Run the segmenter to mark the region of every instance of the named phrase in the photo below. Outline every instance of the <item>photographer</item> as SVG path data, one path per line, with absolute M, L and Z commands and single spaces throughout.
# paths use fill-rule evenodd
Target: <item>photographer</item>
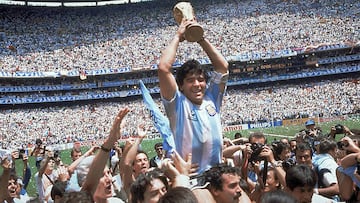
M 59 174 L 55 168 L 55 165 L 56 161 L 54 157 L 54 152 L 50 151 L 46 154 L 45 158 L 41 161 L 39 170 L 35 175 L 36 182 L 37 186 L 37 190 L 39 197 L 40 201 L 47 201 L 45 202 L 51 201 L 51 190 L 55 181 L 59 178 Z
M 20 150 L 16 150 L 12 151 L 11 156 L 12 160 L 12 167 L 11 172 L 14 174 L 16 174 L 16 160 L 21 160 L 23 163 L 23 167 L 22 180 L 20 177 L 20 179 L 22 183 L 22 187 L 21 194 L 25 194 L 27 186 L 31 178 L 31 171 L 30 167 L 28 163 L 28 158 L 26 150 L 22 149 L 18 149 Z
M 336 125 L 331 127 L 330 132 L 328 135 L 329 138 L 335 139 L 336 135 L 339 134 L 344 134 L 346 136 L 353 136 L 354 134 L 348 127 L 340 124 L 338 124 Z
M 340 165 L 337 170 L 337 175 L 341 200 L 346 201 L 360 201 L 360 196 L 358 192 L 360 187 L 360 180 L 356 174 L 360 174 L 360 163 L 359 165 L 360 157 L 360 149 L 358 146 L 350 137 L 346 136 L 339 141 L 343 143 L 343 150 L 347 150 L 347 155 L 343 157 L 340 161 Z
M 273 150 L 275 159 L 278 161 L 284 161 L 290 158 L 291 158 L 291 152 L 290 145 L 281 141 L 273 141 L 271 145 L 271 146 Z
M 246 144 L 244 149 L 243 150 L 243 160 L 241 170 L 242 179 L 247 180 L 248 186 L 249 184 L 250 191 L 254 189 L 258 179 L 257 175 L 259 172 L 260 161 L 256 160 L 258 156 L 262 149 L 260 148 L 265 145 L 267 140 L 262 132 L 254 132 L 250 134 L 249 139 L 249 143 Z
M 258 157 L 264 160 L 264 164 L 262 168 L 258 174 L 257 174 L 259 178 L 255 187 L 250 196 L 252 200 L 252 201 L 259 202 L 260 199 L 262 195 L 266 192 L 274 191 L 277 190 L 282 189 L 283 186 L 285 186 L 285 176 L 286 174 L 282 167 L 282 161 L 277 161 L 275 160 L 273 150 L 268 146 L 264 145 L 261 149 L 261 151 Z
M 46 152 L 46 146 L 44 146 L 42 140 L 40 139 L 36 139 L 35 144 L 35 146 L 30 155 L 31 156 L 35 156 L 36 160 L 36 166 L 39 171 L 40 168 L 40 164 L 44 157 Z
M 312 119 L 310 119 L 305 122 L 305 128 L 307 128 L 303 130 L 306 134 L 307 136 L 314 137 L 320 136 L 322 135 L 322 131 L 320 127 L 316 126 L 316 124 L 314 120 Z

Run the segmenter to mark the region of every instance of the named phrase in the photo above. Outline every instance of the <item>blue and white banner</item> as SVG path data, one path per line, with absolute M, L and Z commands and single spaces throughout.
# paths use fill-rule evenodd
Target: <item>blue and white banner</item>
M 152 120 L 154 125 L 159 132 L 163 140 L 163 148 L 169 153 L 173 152 L 176 149 L 173 135 L 171 131 L 169 121 L 167 117 L 161 113 L 161 112 L 153 100 L 148 89 L 147 89 L 142 80 L 140 80 L 140 85 L 144 102 L 146 106 L 150 113 L 150 116 Z

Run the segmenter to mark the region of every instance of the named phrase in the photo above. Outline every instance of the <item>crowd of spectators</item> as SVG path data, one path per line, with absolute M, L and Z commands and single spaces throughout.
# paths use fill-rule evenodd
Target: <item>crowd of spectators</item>
M 290 118 L 313 117 L 319 116 L 327 117 L 338 116 L 356 113 L 360 108 L 360 87 L 359 80 L 340 79 L 331 81 L 311 82 L 301 85 L 279 85 L 271 87 L 263 87 L 243 89 L 232 89 L 228 91 L 224 98 L 221 117 L 224 127 L 236 123 L 254 123 L 262 121 L 280 120 Z M 133 100 L 118 102 L 108 102 L 83 105 L 29 109 L 12 109 L 0 111 L 0 127 L 2 144 L 2 148 L 20 148 L 25 144 L 30 143 L 37 138 L 46 138 L 48 144 L 59 144 L 71 142 L 78 140 L 84 141 L 88 140 L 101 139 L 108 134 L 108 127 L 113 117 L 113 113 L 123 106 L 127 106 L 132 110 L 126 119 L 129 123 L 124 130 L 124 134 L 132 135 L 135 131 L 134 123 L 145 121 L 150 132 L 154 131 L 150 118 L 142 99 Z M 159 108 L 163 110 L 160 99 L 156 96 L 154 99 Z
M 77 183 L 87 197 L 94 198 L 97 203 L 117 197 L 116 202 L 136 199 L 140 202 L 147 202 L 155 179 L 160 187 L 155 196 L 161 202 L 170 197 L 163 195 L 189 186 L 189 166 L 175 154 L 172 158 L 175 165 L 165 160 L 162 169 L 166 172 L 174 190 L 170 189 L 162 174 L 156 170 L 150 171 L 146 152 L 137 151 L 142 140 L 153 127 L 142 99 L 124 102 L 41 108 L 0 110 L 1 149 L 19 149 L 40 138 L 46 146 L 77 141 L 97 140 L 102 147 L 94 146 L 87 152 L 78 156 L 70 166 L 64 166 L 54 152 L 42 153 L 36 177 L 38 198 L 47 202 L 68 200 L 72 194 L 69 190 L 71 176 L 83 173 L 83 184 Z M 143 68 L 157 63 L 160 53 L 176 27 L 171 11 L 171 1 L 157 1 L 156 10 L 147 4 L 75 9 L 53 8 L 27 8 L 22 12 L 13 12 L 19 8 L 0 7 L 3 26 L 0 31 L 0 71 L 12 72 L 19 71 L 53 71 L 129 67 Z M 284 146 L 281 150 L 271 150 L 263 134 L 252 134 L 245 144 L 224 144 L 224 165 L 215 166 L 203 175 L 210 184 L 204 189 L 192 193 L 187 189 L 183 191 L 196 202 L 207 202 L 213 198 L 214 202 L 225 202 L 222 198 L 241 198 L 243 202 L 259 202 L 267 198 L 265 193 L 286 190 L 281 196 L 292 195 L 287 202 L 295 202 L 294 198 L 315 202 L 314 197 L 345 201 L 360 198 L 352 196 L 354 183 L 359 188 L 359 179 L 354 172 L 359 158 L 359 146 L 351 138 L 345 137 L 341 140 L 346 150 L 338 149 L 334 140 L 322 139 L 321 135 L 312 135 L 312 139 L 320 138 L 314 142 L 308 143 L 303 139 L 313 131 L 309 128 L 310 133 L 302 136 L 293 151 L 289 151 L 288 140 L 284 139 L 275 147 Z M 225 56 L 239 55 L 245 52 L 264 52 L 288 49 L 303 48 L 324 43 L 328 44 L 345 43 L 359 39 L 358 1 L 353 0 L 339 1 L 265 1 L 200 1 L 195 4 L 197 18 L 211 33 L 207 34 Z M 222 121 L 224 126 L 235 122 L 244 123 L 300 117 L 331 116 L 351 114 L 360 110 L 359 78 L 303 83 L 302 84 L 229 90 L 225 96 L 222 112 Z M 25 189 L 23 181 L 7 174 L 16 169 L 6 159 L 2 159 L 3 173 L 1 177 L 0 200 L 8 192 L 14 196 L 20 196 L 20 189 Z M 123 185 L 116 189 L 111 171 L 105 166 L 110 152 L 118 155 L 116 166 L 121 174 Z M 323 176 L 318 176 L 319 158 L 326 158 L 342 168 L 337 178 L 334 169 Z M 202 58 L 206 56 L 188 43 L 177 63 L 192 58 Z M 127 141 L 123 158 L 117 142 L 120 132 L 120 124 L 122 119 L 121 136 L 138 135 L 136 142 Z M 222 186 L 236 180 L 233 196 L 229 196 Z M 339 158 L 333 154 L 336 149 L 353 153 Z M 296 195 L 296 189 L 310 188 L 307 196 Z M 283 164 L 288 162 L 290 157 L 299 166 L 291 166 L 288 171 Z M 29 166 L 25 154 L 23 178 L 31 176 L 25 172 Z M 317 176 L 329 182 L 323 186 L 317 185 Z M 350 136 L 356 135 L 343 125 L 343 134 Z M 123 188 L 126 194 L 124 199 L 120 193 Z M 55 195 L 52 188 L 62 190 Z M 261 146 L 258 152 L 252 145 Z M 156 98 L 157 104 L 161 110 L 160 100 Z M 76 153 L 75 147 L 71 155 Z M 9 185 L 6 190 L 6 180 Z M 205 6 L 200 3 L 208 2 Z M 65 190 L 70 193 L 64 195 Z
M 294 118 L 323 116 L 327 117 L 351 114 L 355 113 L 359 108 L 359 80 L 341 79 L 330 81 L 328 80 L 315 83 L 311 82 L 303 84 L 282 85 L 271 87 L 261 87 L 253 89 L 229 90 L 224 102 L 224 110 L 222 116 L 223 120 L 229 123 L 236 121 L 240 121 L 240 123 L 256 122 L 262 120 L 268 121 L 271 120 L 280 120 Z
M 119 145 L 118 140 L 124 132 L 123 118 L 132 113 L 127 107 L 121 109 L 115 117 L 108 134 L 101 142 L 93 145 L 84 153 L 79 145 L 73 147 L 70 154 L 72 160 L 69 164 L 64 162 L 64 158 L 56 151 L 49 149 L 39 140 L 30 156 L 35 156 L 38 164 L 36 169 L 31 169 L 26 152 L 19 150 L 11 150 L 11 155 L 1 157 L 0 194 L 0 202 L 44 202 L 48 203 L 93 202 L 132 202 L 136 203 L 177 202 L 205 203 L 209 202 L 224 203 L 236 202 L 247 203 L 263 203 L 278 202 L 283 203 L 359 202 L 358 188 L 360 184 L 360 175 L 359 160 L 360 156 L 359 139 L 359 128 L 352 129 L 340 124 L 330 127 L 328 132 L 318 127 L 314 120 L 308 119 L 304 124 L 304 128 L 291 139 L 285 138 L 270 141 L 261 131 L 253 132 L 247 137 L 237 134 L 235 139 L 224 138 L 222 145 L 222 161 L 213 165 L 203 173 L 194 173 L 200 165 L 191 161 L 192 153 L 182 157 L 175 151 L 168 157 L 158 157 L 159 165 L 151 166 L 149 154 L 142 150 L 141 143 L 148 134 L 143 122 L 137 125 L 136 136 L 127 138 L 124 144 Z M 32 175 L 36 181 L 36 194 L 27 194 L 27 186 Z M 11 161 L 17 160 L 23 162 L 23 174 L 17 173 L 18 165 Z M 161 145 L 155 144 L 154 148 L 162 154 L 167 153 Z M 343 136 L 338 141 L 334 139 L 339 133 Z
M 173 1 L 157 1 L 138 4 L 130 4 L 114 6 L 93 8 L 25 8 L 1 6 L 1 14 L 2 27 L 0 27 L 0 63 L 1 71 L 8 72 L 63 71 L 100 69 L 128 67 L 139 68 L 148 67 L 153 64 L 157 64 L 161 51 L 177 26 L 172 14 Z M 358 1 L 353 0 L 339 1 L 314 1 L 310 0 L 293 2 L 294 1 L 199 1 L 193 2 L 197 19 L 204 27 L 207 36 L 225 56 L 239 55 L 248 52 L 271 52 L 288 49 L 302 49 L 323 44 L 356 43 L 359 39 Z M 177 61 L 182 62 L 190 58 L 205 58 L 205 54 L 188 42 L 178 55 Z

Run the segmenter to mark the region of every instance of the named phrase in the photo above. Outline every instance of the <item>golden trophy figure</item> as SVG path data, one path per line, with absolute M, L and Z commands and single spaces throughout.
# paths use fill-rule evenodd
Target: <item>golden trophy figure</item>
M 174 6 L 173 11 L 174 16 L 175 20 L 178 24 L 181 24 L 183 18 L 187 19 L 195 22 L 191 24 L 191 25 L 187 27 L 185 32 L 184 35 L 185 39 L 189 42 L 196 42 L 203 38 L 204 29 L 197 23 L 196 22 L 193 8 L 189 2 L 179 2 Z

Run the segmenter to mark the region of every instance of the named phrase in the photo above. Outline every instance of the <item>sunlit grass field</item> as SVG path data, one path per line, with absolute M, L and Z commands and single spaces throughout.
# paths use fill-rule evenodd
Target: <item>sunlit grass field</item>
M 292 137 L 293 136 L 302 129 L 304 129 L 304 125 L 299 125 L 295 126 L 282 127 L 284 126 L 269 128 L 254 129 L 246 130 L 229 132 L 225 133 L 225 136 L 231 139 L 233 138 L 236 132 L 240 132 L 243 136 L 247 137 L 251 132 L 260 131 L 266 134 L 276 135 L 280 135 Z M 360 117 L 356 118 L 352 118 L 347 120 L 338 121 L 334 121 L 325 123 L 316 124 L 323 130 L 323 133 L 329 133 L 331 127 L 339 123 L 348 127 L 351 129 L 360 129 Z M 29 157 L 29 163 L 31 167 L 32 174 L 32 178 L 28 186 L 27 191 L 30 196 L 35 197 L 36 195 L 36 186 L 34 178 L 33 178 L 37 170 L 35 166 L 35 161 L 34 157 Z M 161 139 L 154 140 L 144 140 L 141 146 L 144 151 L 148 152 L 149 158 L 155 156 L 155 151 L 153 147 L 156 142 L 161 142 Z M 65 164 L 70 164 L 71 162 L 70 154 L 70 150 L 65 150 L 61 152 L 61 158 Z M 16 164 L 17 174 L 22 174 L 23 165 L 21 160 L 16 160 Z M 269 142 L 273 141 L 277 137 L 268 135 L 268 140 Z M 83 146 L 82 151 L 85 152 L 88 148 Z M 337 135 L 336 139 L 340 139 L 343 135 Z

